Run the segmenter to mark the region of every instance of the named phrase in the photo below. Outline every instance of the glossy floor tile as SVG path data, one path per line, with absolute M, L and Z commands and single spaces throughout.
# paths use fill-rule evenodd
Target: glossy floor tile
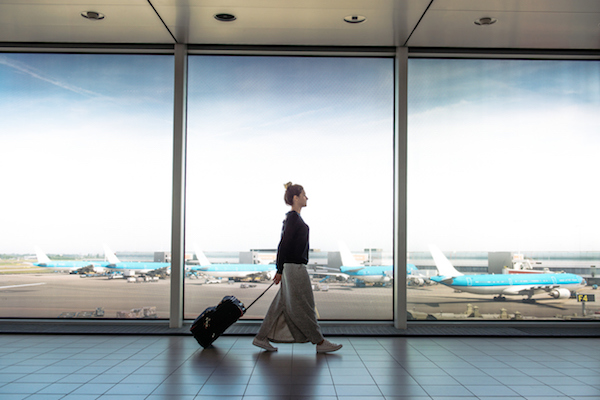
M 584 400 L 600 399 L 600 347 L 597 339 L 575 338 L 525 338 L 347 337 L 330 339 L 344 344 L 343 349 L 335 353 L 317 355 L 312 344 L 278 344 L 279 352 L 269 353 L 253 346 L 249 336 L 222 336 L 212 348 L 203 350 L 191 336 L 21 335 L 0 334 L 0 399 L 134 400 L 269 399 L 453 400 L 466 399 L 495 400 L 522 400 L 561 399 Z

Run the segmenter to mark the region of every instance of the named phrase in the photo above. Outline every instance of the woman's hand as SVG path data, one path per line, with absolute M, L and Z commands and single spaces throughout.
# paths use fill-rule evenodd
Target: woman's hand
M 282 276 L 282 274 L 280 273 L 276 273 L 276 274 L 273 279 L 273 280 L 276 285 L 280 283 Z

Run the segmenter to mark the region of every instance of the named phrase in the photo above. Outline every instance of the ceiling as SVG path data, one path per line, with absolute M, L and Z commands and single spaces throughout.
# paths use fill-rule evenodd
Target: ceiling
M 600 46 L 600 0 L 295 0 L 4 0 L 0 0 L 0 43 L 61 43 L 160 44 L 265 45 L 344 46 L 395 46 L 473 48 L 597 50 Z M 105 15 L 105 19 L 93 21 L 82 17 L 81 12 L 94 11 Z M 237 18 L 233 21 L 219 22 L 213 16 L 219 13 L 231 13 Z M 482 17 L 493 18 L 498 22 L 488 26 L 478 26 L 474 22 Z M 344 17 L 354 15 L 367 17 L 363 23 L 346 23 Z

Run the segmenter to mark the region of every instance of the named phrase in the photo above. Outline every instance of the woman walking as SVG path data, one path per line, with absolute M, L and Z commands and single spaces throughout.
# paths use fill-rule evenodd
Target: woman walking
M 273 280 L 277 284 L 281 283 L 280 289 L 273 300 L 258 333 L 254 339 L 253 344 L 268 351 L 277 351 L 276 347 L 272 346 L 269 341 L 280 343 L 304 343 L 309 341 L 316 345 L 316 351 L 320 353 L 338 351 L 343 345 L 331 343 L 324 338 L 317 320 L 311 282 L 305 266 L 308 262 L 309 240 L 309 228 L 300 216 L 301 208 L 306 207 L 308 198 L 302 186 L 290 182 L 285 185 L 286 191 L 284 197 L 285 203 L 291 206 L 291 210 L 286 215 L 283 225 L 280 243 L 278 247 L 276 260 L 277 272 Z

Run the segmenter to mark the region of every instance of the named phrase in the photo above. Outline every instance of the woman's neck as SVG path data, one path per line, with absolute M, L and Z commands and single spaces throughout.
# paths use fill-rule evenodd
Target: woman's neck
M 293 206 L 292 205 L 291 210 L 297 212 L 299 215 L 301 212 L 302 207 L 297 206 Z

